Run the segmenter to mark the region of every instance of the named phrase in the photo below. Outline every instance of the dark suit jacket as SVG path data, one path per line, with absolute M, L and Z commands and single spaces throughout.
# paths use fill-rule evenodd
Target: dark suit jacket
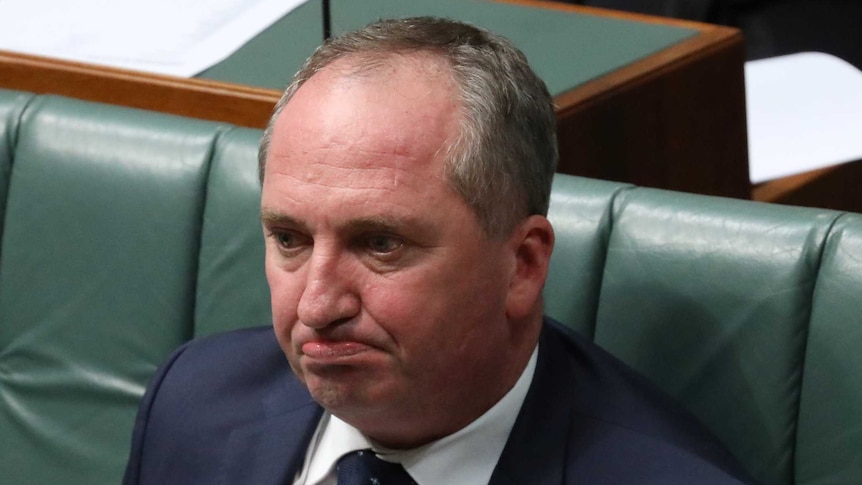
M 542 333 L 535 376 L 511 434 L 492 477 L 491 484 L 612 484 L 616 483 L 707 484 L 750 482 L 739 466 L 704 427 L 623 364 L 588 341 L 548 320 Z M 305 453 L 322 411 L 292 373 L 270 327 L 228 333 L 191 342 L 177 351 L 154 377 L 139 409 L 125 480 L 125 484 L 289 484 L 302 465 Z

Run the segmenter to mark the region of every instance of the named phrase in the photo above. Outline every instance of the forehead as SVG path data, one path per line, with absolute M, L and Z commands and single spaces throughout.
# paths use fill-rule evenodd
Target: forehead
M 265 172 L 263 202 L 272 204 L 290 199 L 297 203 L 298 190 L 304 191 L 306 203 L 324 197 L 341 197 L 349 201 L 347 189 L 353 194 L 363 193 L 363 197 L 387 203 L 401 196 L 401 202 L 412 204 L 424 197 L 426 202 L 455 194 L 445 181 L 445 162 L 449 154 L 449 148 L 459 134 L 461 113 L 455 86 L 443 61 L 427 56 L 400 58 L 359 70 L 352 58 L 338 61 L 317 73 L 302 86 L 282 111 L 274 126 Z
M 442 162 L 459 133 L 461 112 L 455 84 L 445 60 L 429 54 L 417 54 L 408 56 L 401 55 L 370 63 L 349 57 L 330 64 L 308 80 L 285 106 L 275 123 L 267 163 L 267 173 L 272 168 L 299 168 L 313 160 L 308 155 L 322 151 L 346 150 L 378 156 L 366 156 L 363 161 L 380 167 L 399 162 Z M 401 164 L 400 169 L 418 168 Z M 330 162 L 347 161 L 330 158 Z

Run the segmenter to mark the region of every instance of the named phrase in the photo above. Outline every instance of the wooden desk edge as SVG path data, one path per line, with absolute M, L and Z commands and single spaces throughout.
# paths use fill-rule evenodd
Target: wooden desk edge
M 708 57 L 716 52 L 742 46 L 743 42 L 742 34 L 734 29 L 716 29 L 682 41 L 663 50 L 641 59 L 612 72 L 593 79 L 569 91 L 560 94 L 555 97 L 559 114 L 564 115 L 568 111 L 580 108 L 589 104 L 602 102 L 605 98 L 614 96 L 616 92 L 633 85 L 661 75 L 695 59 Z
M 114 68 L 4 51 L 0 51 L 0 76 L 3 88 L 20 90 L 41 94 L 56 94 L 92 101 L 108 103 L 236 124 L 242 126 L 263 127 L 280 95 L 279 91 L 208 80 L 182 78 Z
M 766 202 L 781 202 L 785 199 L 792 196 L 795 192 L 804 188 L 838 170 L 841 165 L 839 164 L 798 174 L 783 177 L 756 184 L 752 187 L 752 199 L 757 201 Z
M 695 30 L 695 34 L 670 46 L 604 75 L 599 76 L 555 97 L 561 138 L 561 172 L 572 173 L 574 162 L 582 175 L 613 180 L 622 180 L 646 186 L 748 199 L 752 196 L 748 173 L 744 88 L 744 47 L 742 33 L 737 29 L 694 22 L 681 21 L 533 0 L 499 0 L 637 21 L 675 25 Z M 613 132 L 626 139 L 626 147 L 608 148 L 609 140 L 600 135 Z M 668 96 L 675 92 L 684 94 L 687 103 Z M 703 112 L 713 113 L 710 117 L 700 119 Z M 633 123 L 644 129 L 632 132 Z M 644 170 L 644 164 L 655 167 L 655 170 Z M 584 166 L 584 160 L 592 160 L 588 166 Z
M 556 8 L 629 20 L 642 22 L 668 24 L 698 30 L 697 34 L 606 74 L 599 76 L 555 97 L 559 113 L 564 116 L 568 110 L 582 107 L 586 104 L 602 102 L 604 98 L 614 95 L 616 91 L 641 82 L 699 58 L 709 57 L 717 52 L 735 48 L 743 48 L 743 36 L 741 31 L 734 28 L 673 19 L 668 19 L 588 7 L 529 0 L 497 0 L 514 3 L 539 4 L 552 8 Z M 740 76 L 742 72 L 742 64 L 739 68 Z
M 500 3 L 504 3 L 555 10 L 566 11 L 577 13 L 631 21 L 635 22 L 667 25 L 696 30 L 728 29 L 730 28 L 694 21 L 644 14 L 591 6 L 569 4 L 547 0 L 491 0 Z
M 586 102 L 600 102 L 602 97 L 611 96 L 615 90 L 633 82 L 639 82 L 644 76 L 657 76 L 656 65 L 668 70 L 676 63 L 685 62 L 693 57 L 699 57 L 736 46 L 743 46 L 743 37 L 741 31 L 735 28 L 682 20 L 580 5 L 574 5 L 544 0 L 493 0 L 497 2 L 579 13 L 635 22 L 657 24 L 694 30 L 698 33 L 675 44 L 613 71 L 595 78 L 555 97 L 559 112 L 564 112 L 575 107 L 579 107 Z
M 0 77 L 3 81 L 3 87 L 33 92 L 40 94 L 47 93 L 159 111 L 259 128 L 265 126 L 273 106 L 280 96 L 278 91 L 224 82 L 159 75 L 16 53 L 0 51 Z M 500 2 L 567 11 L 634 21 L 677 26 L 696 30 L 701 33 L 654 54 L 576 87 L 555 97 L 558 115 L 564 118 L 568 111 L 579 108 L 589 103 L 597 103 L 629 85 L 657 75 L 655 68 L 668 69 L 667 64 L 683 62 L 689 57 L 703 55 L 708 51 L 722 48 L 727 43 L 742 43 L 741 33 L 734 29 L 693 22 L 538 0 L 494 0 Z
M 233 123 L 245 126 L 260 127 L 265 125 L 272 107 L 280 95 L 278 91 L 223 82 L 158 75 L 10 52 L 0 51 L 0 75 L 4 80 L 4 87 L 40 93 L 60 94 L 80 98 Z M 733 29 L 692 22 L 660 18 L 597 8 L 564 4 L 538 0 L 495 0 L 502 2 L 582 13 L 642 22 L 668 24 L 698 30 L 700 34 L 608 74 L 602 75 L 555 98 L 560 115 L 587 102 L 599 102 L 602 97 L 611 96 L 613 91 L 637 79 L 651 74 L 657 64 L 678 61 L 714 44 L 727 41 L 741 41 L 741 35 Z M 231 101 L 223 108 L 216 108 L 223 101 Z

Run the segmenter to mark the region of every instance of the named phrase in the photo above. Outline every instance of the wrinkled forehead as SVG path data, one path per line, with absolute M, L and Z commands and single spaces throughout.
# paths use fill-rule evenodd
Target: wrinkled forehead
M 356 94 L 371 94 L 377 88 L 376 93 L 382 95 L 379 99 L 367 99 L 388 107 L 387 101 L 402 101 L 405 109 L 418 114 L 430 108 L 428 100 L 445 100 L 459 111 L 461 107 L 458 85 L 447 59 L 438 54 L 424 51 L 407 52 L 368 52 L 349 54 L 324 66 L 301 85 L 286 104 L 281 114 L 300 103 L 309 97 L 322 101 L 328 95 L 340 91 L 352 91 Z M 279 116 L 279 121 L 286 116 Z
M 414 170 L 442 177 L 451 146 L 460 135 L 461 117 L 460 103 L 448 73 L 438 58 L 409 56 L 377 64 L 372 67 L 356 59 L 343 59 L 322 69 L 308 80 L 285 106 L 275 123 L 265 171 L 303 171 L 303 163 L 325 163 L 347 168 L 394 168 L 398 170 Z
M 315 76 L 325 71 L 350 79 L 375 79 L 379 81 L 390 80 L 395 73 L 412 73 L 429 84 L 434 85 L 455 86 L 452 68 L 448 60 L 444 56 L 429 50 L 403 50 L 405 51 L 363 52 L 349 54 L 333 61 L 320 70 Z
M 268 157 L 271 161 L 287 157 L 299 161 L 299 152 L 334 147 L 352 147 L 358 150 L 379 152 L 383 158 L 389 155 L 411 157 L 418 160 L 436 158 L 437 153 L 445 157 L 460 133 L 461 117 L 460 101 L 445 61 L 434 56 L 388 56 L 385 61 L 372 63 L 351 57 L 339 60 L 322 69 L 301 86 L 283 109 L 275 123 Z

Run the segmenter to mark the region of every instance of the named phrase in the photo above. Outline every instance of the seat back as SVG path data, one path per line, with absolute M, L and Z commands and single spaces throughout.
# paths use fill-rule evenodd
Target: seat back
M 9 483 L 116 483 L 122 475 L 137 403 L 153 371 L 176 346 L 191 338 L 243 326 L 266 325 L 271 319 L 265 278 L 256 161 L 260 131 L 67 99 L 0 90 L 0 419 L 0 468 Z M 554 181 L 550 216 L 558 239 L 545 292 L 547 313 L 590 337 L 659 384 L 703 420 L 762 482 L 769 484 L 862 483 L 862 356 L 856 349 L 862 346 L 862 215 L 779 206 L 670 192 L 560 175 Z
M 773 205 L 649 189 L 563 176 L 556 177 L 550 217 L 558 237 L 546 292 L 546 310 L 551 316 L 568 323 L 653 380 L 703 420 L 761 482 L 773 484 L 808 483 L 855 483 L 862 480 L 862 412 L 862 354 L 856 350 L 862 343 L 862 267 L 862 215 Z
M 266 289 L 262 271 L 260 231 L 256 218 L 256 185 L 234 197 L 231 187 L 218 185 L 225 177 L 240 180 L 241 170 L 225 175 L 223 166 L 253 161 L 248 140 L 259 138 L 259 132 L 194 120 L 48 96 L 28 97 L 7 92 L 0 95 L 4 133 L 0 150 L 3 181 L 4 211 L 0 267 L 0 466 L 7 483 L 116 483 L 122 475 L 137 403 L 156 368 L 176 346 L 195 336 L 223 329 L 265 324 L 269 322 Z M 243 229 L 222 223 L 226 204 L 248 216 Z M 241 305 L 231 306 L 248 293 L 260 293 Z M 246 254 L 242 239 L 258 244 Z M 238 315 L 251 305 L 256 311 Z M 229 258 L 244 254 L 240 263 Z

